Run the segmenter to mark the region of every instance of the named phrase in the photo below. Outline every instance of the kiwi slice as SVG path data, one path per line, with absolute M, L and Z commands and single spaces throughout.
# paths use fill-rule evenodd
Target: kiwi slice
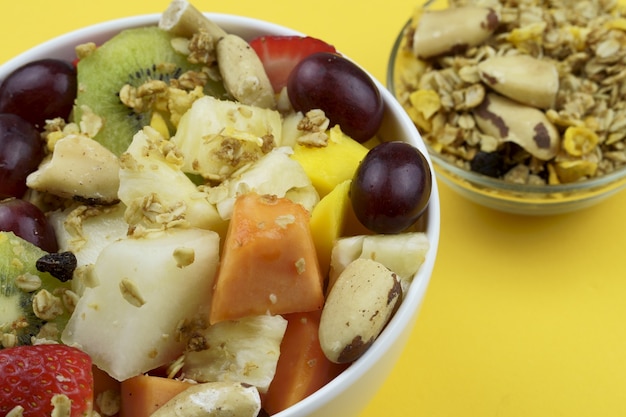
M 85 105 L 104 120 L 103 126 L 94 138 L 118 156 L 126 150 L 136 132 L 151 121 L 153 109 L 149 108 L 144 111 L 138 112 L 124 105 L 120 99 L 120 91 L 125 84 L 137 87 L 150 80 L 161 80 L 167 83 L 189 70 L 201 71 L 202 65 L 189 63 L 184 55 L 172 49 L 172 35 L 156 26 L 151 26 L 124 30 L 105 42 L 90 54 L 79 61 L 77 65 L 78 91 L 75 103 L 73 120 L 81 121 Z M 210 80 L 204 87 L 204 94 L 223 98 L 226 94 L 223 84 L 218 81 Z
M 61 301 L 64 290 L 70 288 L 70 283 L 61 281 L 47 272 L 37 271 L 36 262 L 48 253 L 10 232 L 0 232 L 0 343 L 0 348 L 11 339 L 18 345 L 26 345 L 31 344 L 33 336 L 37 336 L 43 326 L 47 323 L 52 323 L 56 326 L 57 334 L 50 334 L 47 338 L 58 341 L 61 332 L 69 319 L 70 314 L 66 307 Z M 36 314 L 33 307 L 33 300 L 44 290 L 56 298 L 55 302 L 42 302 L 38 311 L 43 311 L 46 307 L 51 307 L 59 312 L 46 316 L 50 311 Z

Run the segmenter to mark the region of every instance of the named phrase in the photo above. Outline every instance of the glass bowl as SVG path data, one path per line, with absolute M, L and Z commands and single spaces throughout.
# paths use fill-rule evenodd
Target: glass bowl
M 429 239 L 430 247 L 424 262 L 414 278 L 401 305 L 380 336 L 366 352 L 335 379 L 302 401 L 275 415 L 277 417 L 296 417 L 357 416 L 380 387 L 401 355 L 403 348 L 411 333 L 428 286 L 436 258 L 440 229 L 440 210 L 437 184 L 433 183 L 429 204 L 421 220 L 423 228 Z M 71 32 L 37 46 L 0 65 L 0 80 L 4 79 L 11 71 L 28 62 L 38 59 L 50 57 L 71 60 L 75 57 L 74 47 L 85 42 L 102 43 L 123 29 L 151 25 L 156 25 L 160 17 L 157 13 L 108 21 Z M 384 102 L 385 110 L 379 137 L 383 140 L 403 140 L 417 147 L 427 156 L 427 151 L 419 134 L 402 108 L 384 86 L 373 78 Z M 207 13 L 206 15 L 225 30 L 239 35 L 248 40 L 260 35 L 302 35 L 297 31 L 268 22 L 240 16 Z M 432 165 L 429 159 L 429 166 L 432 172 Z
M 438 178 L 456 192 L 469 200 L 484 206 L 504 212 L 526 215 L 550 215 L 576 211 L 597 204 L 626 187 L 626 167 L 619 168 L 605 175 L 570 183 L 556 184 L 523 184 L 515 183 L 477 173 L 455 163 L 443 154 L 435 150 L 426 140 L 426 145 Z M 387 87 L 405 110 L 409 107 L 407 93 L 398 90 L 402 85 L 400 69 L 410 53 L 404 49 L 406 44 L 405 33 L 410 30 L 414 19 L 410 19 L 401 30 L 392 47 L 387 70 Z

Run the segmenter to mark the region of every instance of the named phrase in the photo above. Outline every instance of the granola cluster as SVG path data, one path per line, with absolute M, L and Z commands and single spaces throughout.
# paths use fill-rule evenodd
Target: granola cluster
M 426 22 L 434 11 L 418 8 L 412 21 L 405 30 L 396 63 L 394 78 L 396 95 L 432 149 L 451 162 L 463 168 L 518 183 L 533 184 L 555 184 L 575 182 L 604 175 L 626 165 L 626 18 L 616 0 L 450 0 L 447 18 L 452 26 L 458 18 L 458 24 L 471 40 L 474 31 L 478 37 L 491 25 L 493 29 L 476 45 L 455 43 L 444 52 L 424 57 L 419 50 L 419 25 Z M 484 10 L 484 20 L 472 22 L 472 10 Z M 431 46 L 441 41 L 433 38 L 423 41 Z M 520 56 L 531 59 L 536 63 L 524 64 Z

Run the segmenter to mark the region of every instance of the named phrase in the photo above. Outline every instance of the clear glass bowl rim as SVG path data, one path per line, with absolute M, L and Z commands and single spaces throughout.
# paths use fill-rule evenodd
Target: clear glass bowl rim
M 456 166 L 445 159 L 441 154 L 434 150 L 424 141 L 433 162 L 439 168 L 481 187 L 501 191 L 506 191 L 517 194 L 549 195 L 554 194 L 569 194 L 604 188 L 613 189 L 626 185 L 626 165 L 604 175 L 576 182 L 563 184 L 548 184 L 544 185 L 534 184 L 518 184 L 487 176 Z M 396 93 L 394 75 L 397 55 L 400 49 L 405 32 L 412 22 L 411 17 L 403 26 L 393 45 L 388 63 L 386 81 L 387 87 L 394 97 L 398 98 Z

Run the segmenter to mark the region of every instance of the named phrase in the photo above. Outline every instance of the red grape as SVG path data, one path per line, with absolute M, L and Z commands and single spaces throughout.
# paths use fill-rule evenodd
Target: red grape
M 43 59 L 26 64 L 12 72 L 0 85 L 0 113 L 11 113 L 16 114 L 40 128 L 44 126 L 45 120 L 59 117 L 67 119 L 72 109 L 77 90 L 76 70 L 69 62 L 53 59 Z
M 370 77 L 354 63 L 339 55 L 326 52 L 319 52 L 304 58 L 292 71 L 288 79 L 287 90 L 290 101 L 295 110 L 305 112 L 314 109 L 320 109 L 324 111 L 332 125 L 339 124 L 343 132 L 360 143 L 372 138 L 378 130 L 382 121 L 384 106 L 378 89 Z
M 50 253 L 58 251 L 58 245 L 55 232 L 44 213 L 36 206 L 24 200 L 15 198 L 11 198 L 0 201 L 0 231 L 8 231 L 12 232 L 16 235 Z
M 385 142 L 371 149 L 359 165 L 352 181 L 350 191 L 350 197 L 354 212 L 361 223 L 370 230 L 381 234 L 400 233 L 417 221 L 427 207 L 430 196 L 432 184 L 432 178 L 428 163 L 424 156 L 418 149 L 407 143 L 401 142 Z
M 43 143 L 37 130 L 29 123 L 16 115 L 10 114 L 0 114 L 0 199 L 8 197 L 21 197 L 26 191 L 26 177 L 37 168 L 44 156 Z

